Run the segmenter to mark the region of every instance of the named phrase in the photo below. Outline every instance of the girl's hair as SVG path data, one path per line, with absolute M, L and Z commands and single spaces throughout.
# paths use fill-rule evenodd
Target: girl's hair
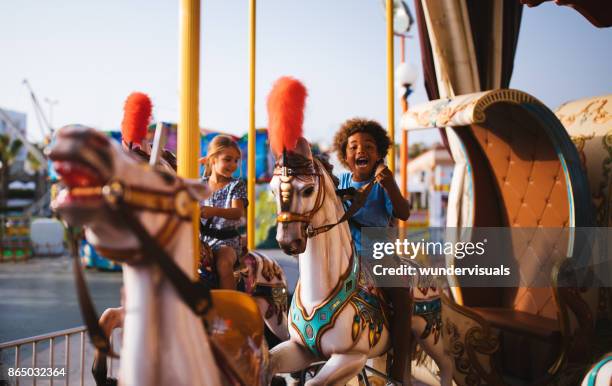
M 376 144 L 377 150 L 381 158 L 385 158 L 387 154 L 390 144 L 390 140 L 384 128 L 377 121 L 360 118 L 354 118 L 348 120 L 341 126 L 334 139 L 334 150 L 336 151 L 338 160 L 347 168 L 349 167 L 346 161 L 348 140 L 350 136 L 356 133 L 366 133 L 372 136 Z
M 239 147 L 237 143 L 229 136 L 225 135 L 216 135 L 209 144 L 207 149 L 207 153 L 205 161 L 205 169 L 204 176 L 210 176 L 212 173 L 212 162 L 213 158 L 217 156 L 226 149 L 231 148 L 235 149 L 241 157 L 241 152 Z

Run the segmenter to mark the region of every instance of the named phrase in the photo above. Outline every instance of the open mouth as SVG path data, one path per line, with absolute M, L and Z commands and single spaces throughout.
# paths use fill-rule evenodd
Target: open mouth
M 369 162 L 369 158 L 367 157 L 360 157 L 355 160 L 355 165 L 358 167 L 364 167 L 368 166 Z
M 103 178 L 95 169 L 84 163 L 74 160 L 57 160 L 53 162 L 53 166 L 60 177 L 61 181 L 66 187 L 58 195 L 54 203 L 54 208 L 59 209 L 71 206 L 97 206 L 102 198 L 102 188 L 105 182 Z

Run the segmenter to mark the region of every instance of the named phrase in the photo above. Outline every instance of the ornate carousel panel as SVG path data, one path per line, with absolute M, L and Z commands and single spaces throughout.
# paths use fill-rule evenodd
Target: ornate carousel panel
M 531 382 L 549 380 L 562 373 L 565 365 L 576 356 L 568 354 L 580 350 L 571 343 L 576 336 L 591 337 L 593 317 L 590 295 L 573 289 L 552 287 L 540 288 L 535 284 L 549 261 L 561 261 L 572 254 L 573 238 L 564 228 L 594 225 L 586 176 L 580 164 L 578 152 L 560 122 L 550 110 L 534 97 L 518 90 L 500 89 L 433 101 L 414 107 L 402 117 L 402 127 L 407 130 L 444 127 L 452 128 L 467 165 L 463 184 L 452 185 L 448 205 L 460 208 L 457 224 L 466 227 L 502 227 L 559 229 L 544 242 L 531 243 L 529 238 L 515 237 L 512 241 L 512 251 L 516 265 L 524 274 L 525 282 L 515 288 L 467 288 L 458 277 L 451 280 L 459 286 L 453 290 L 453 298 L 445 298 L 442 309 L 444 341 L 455 360 L 455 379 L 462 384 L 504 384 L 503 377 L 508 375 Z M 450 258 L 446 262 L 460 266 L 461 262 Z M 562 271 L 564 267 L 557 267 L 554 272 Z M 462 238 L 471 237 L 463 231 Z

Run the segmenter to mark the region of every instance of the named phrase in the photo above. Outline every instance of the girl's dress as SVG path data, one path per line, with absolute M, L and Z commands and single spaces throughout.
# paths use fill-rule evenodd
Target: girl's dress
M 201 218 L 201 228 L 200 237 L 201 241 L 208 244 L 215 253 L 223 245 L 232 247 L 235 251 L 238 258 L 242 253 L 241 236 L 238 230 L 245 225 L 244 216 L 236 220 L 231 220 L 219 216 L 215 216 L 207 219 Z M 210 206 L 220 208 L 232 208 L 232 200 L 243 200 L 245 208 L 247 205 L 247 195 L 245 183 L 240 179 L 234 178 L 222 188 L 216 191 L 208 198 L 200 202 L 201 205 Z M 209 177 L 203 177 L 202 182 L 208 183 Z

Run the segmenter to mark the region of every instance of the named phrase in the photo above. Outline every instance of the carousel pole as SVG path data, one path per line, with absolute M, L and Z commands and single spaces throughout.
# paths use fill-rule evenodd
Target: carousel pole
M 387 24 L 386 28 L 387 44 L 387 79 L 388 113 L 388 133 L 391 140 L 391 145 L 388 156 L 388 162 L 389 168 L 394 175 L 395 173 L 395 148 L 394 101 L 394 51 L 393 39 L 394 35 L 393 26 L 393 0 L 387 0 L 386 7 L 386 14 Z
M 255 76 L 256 58 L 255 54 L 256 44 L 256 0 L 249 0 L 249 41 L 250 73 L 249 120 L 248 144 L 247 159 L 248 163 L 247 170 L 247 196 L 249 204 L 247 208 L 247 245 L 249 250 L 255 249 L 255 206 L 256 202 L 255 197 L 256 174 L 255 165 L 256 139 L 255 120 Z
M 179 76 L 180 82 L 180 111 L 178 127 L 178 138 L 177 171 L 179 176 L 186 178 L 199 178 L 198 160 L 200 153 L 199 106 L 199 64 L 200 32 L 200 0 L 180 0 L 180 39 L 180 72 Z M 197 279 L 197 268 L 199 252 L 199 231 L 200 214 L 197 202 L 193 209 L 193 227 L 194 231 L 193 242 L 194 259 L 193 263 L 195 276 Z
M 407 182 L 407 173 L 408 151 L 408 135 L 407 130 L 402 130 L 402 140 L 400 150 L 400 188 L 402 196 L 403 196 L 405 200 L 408 196 Z M 405 63 L 405 37 L 401 35 L 401 63 Z M 402 94 L 401 101 L 402 114 L 407 112 L 408 108 L 407 102 L 407 98 Z M 400 221 L 400 228 L 407 228 L 407 221 Z

